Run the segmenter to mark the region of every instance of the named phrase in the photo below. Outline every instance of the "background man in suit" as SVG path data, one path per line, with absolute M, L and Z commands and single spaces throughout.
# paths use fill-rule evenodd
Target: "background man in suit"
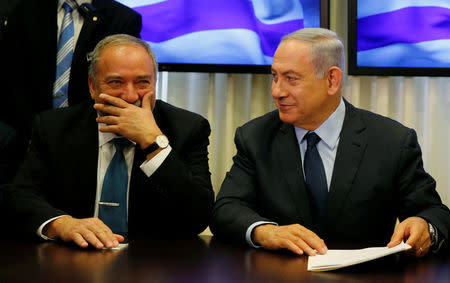
M 16 130 L 24 153 L 28 144 L 32 119 L 38 112 L 53 108 L 53 87 L 56 77 L 57 53 L 57 46 L 65 11 L 63 7 L 63 2 L 68 2 L 73 8 L 71 15 L 73 19 L 74 32 L 73 43 L 73 56 L 70 69 L 68 92 L 68 105 L 74 105 L 90 98 L 87 81 L 88 63 L 86 57 L 87 53 L 92 51 L 97 43 L 108 35 L 124 33 L 139 37 L 141 26 L 141 16 L 131 9 L 112 0 L 53 0 L 39 1 L 15 0 L 1 2 L 8 2 L 7 25 L 3 27 L 3 35 L 0 42 L 1 49 L 0 60 L 2 67 L 0 71 L 0 84 L 2 85 L 0 113 L 0 120 L 11 126 Z M 32 73 L 24 79 L 24 71 Z M 84 4 L 83 8 L 77 8 Z
M 334 32 L 323 29 L 303 29 L 284 37 L 275 54 L 272 66 L 272 95 L 278 110 L 255 119 L 237 129 L 235 139 L 237 151 L 232 168 L 227 174 L 217 198 L 210 227 L 214 234 L 268 249 L 288 249 L 296 253 L 314 255 L 316 250 L 323 255 L 327 250 L 327 245 L 340 245 L 346 242 L 366 246 L 384 245 L 393 246 L 404 240 L 412 246 L 412 253 L 419 258 L 430 250 L 438 250 L 443 241 L 447 241 L 450 227 L 450 211 L 442 203 L 435 189 L 435 180 L 424 171 L 420 150 L 415 132 L 390 119 L 354 107 L 341 97 L 341 90 L 345 59 L 343 45 Z M 402 221 L 394 230 L 397 217 Z
M 207 226 L 214 200 L 208 164 L 207 148 L 210 131 L 209 123 L 201 116 L 175 107 L 161 101 L 155 101 L 155 88 L 157 64 L 151 49 L 145 42 L 127 35 L 113 35 L 99 42 L 92 54 L 89 82 L 91 95 L 95 103 L 87 102 L 71 107 L 45 112 L 37 116 L 33 132 L 30 151 L 12 183 L 7 189 L 7 208 L 19 228 L 29 235 L 37 234 L 44 238 L 59 239 L 86 247 L 88 243 L 98 248 L 117 246 L 124 238 L 118 233 L 183 236 L 199 234 Z M 109 168 L 120 151 L 113 149 L 117 137 L 124 137 L 134 143 L 124 148 L 123 153 L 126 164 L 128 183 L 122 203 L 105 199 L 104 191 Z M 125 208 L 125 217 L 114 217 L 113 221 L 124 221 L 125 229 L 119 230 L 107 226 L 101 212 L 109 207 Z
M 9 182 L 15 173 L 19 162 L 18 163 L 17 157 L 19 148 L 17 142 L 17 135 L 14 129 L 13 129 L 6 124 L 0 121 L 0 211 L 3 206 L 3 185 Z

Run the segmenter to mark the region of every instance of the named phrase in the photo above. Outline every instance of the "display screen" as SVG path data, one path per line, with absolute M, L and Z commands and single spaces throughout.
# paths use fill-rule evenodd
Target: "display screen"
M 303 27 L 328 27 L 328 1 L 311 0 L 165 0 L 120 0 L 121 3 L 132 8 L 142 15 L 143 27 L 141 33 L 141 38 L 149 43 L 155 53 L 160 66 L 160 70 L 183 71 L 252 72 L 269 72 L 275 50 L 283 36 Z
M 350 0 L 349 5 L 349 74 L 399 75 L 450 76 L 450 0 L 379 0 L 375 1 L 365 0 Z

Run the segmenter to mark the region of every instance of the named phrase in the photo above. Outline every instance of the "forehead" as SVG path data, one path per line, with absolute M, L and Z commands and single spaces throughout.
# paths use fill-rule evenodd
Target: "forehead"
M 310 53 L 311 45 L 310 43 L 298 40 L 292 39 L 288 39 L 280 44 L 277 49 L 275 53 L 272 65 L 272 69 L 276 71 L 292 70 L 294 71 L 309 70 L 312 66 L 310 61 L 311 57 Z
M 153 62 L 151 57 L 148 53 L 143 47 L 135 45 L 127 44 L 122 44 L 120 45 L 113 45 L 107 46 L 100 52 L 99 57 L 99 68 L 108 69 L 114 68 L 145 69 L 149 72 L 153 72 Z

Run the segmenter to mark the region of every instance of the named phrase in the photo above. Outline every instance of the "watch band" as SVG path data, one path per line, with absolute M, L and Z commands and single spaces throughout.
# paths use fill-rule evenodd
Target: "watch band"
M 144 155 L 148 155 L 160 148 L 165 148 L 168 146 L 169 142 L 166 136 L 162 134 L 163 135 L 158 135 L 153 143 L 148 146 L 147 148 L 143 149 L 143 152 L 146 154 Z
M 157 143 L 155 142 L 154 142 L 147 147 L 148 148 L 143 149 L 144 154 L 147 155 L 151 154 L 152 153 L 158 149 L 159 147 Z
M 436 231 L 434 227 L 431 223 L 430 223 L 428 221 L 428 225 L 430 237 L 431 243 L 431 247 L 434 247 L 435 243 L 436 245 L 437 239 Z

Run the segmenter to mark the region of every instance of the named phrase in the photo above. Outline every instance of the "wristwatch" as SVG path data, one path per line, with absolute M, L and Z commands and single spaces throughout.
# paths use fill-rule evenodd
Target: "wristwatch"
M 437 238 L 436 232 L 432 224 L 430 223 L 428 223 L 429 232 L 430 236 L 431 243 L 430 246 L 433 247 L 435 245 Z
M 143 150 L 146 156 L 147 155 L 152 153 L 156 150 L 160 148 L 162 149 L 166 148 L 169 144 L 169 140 L 168 139 L 165 135 L 161 134 L 162 135 L 158 135 L 153 143 Z

